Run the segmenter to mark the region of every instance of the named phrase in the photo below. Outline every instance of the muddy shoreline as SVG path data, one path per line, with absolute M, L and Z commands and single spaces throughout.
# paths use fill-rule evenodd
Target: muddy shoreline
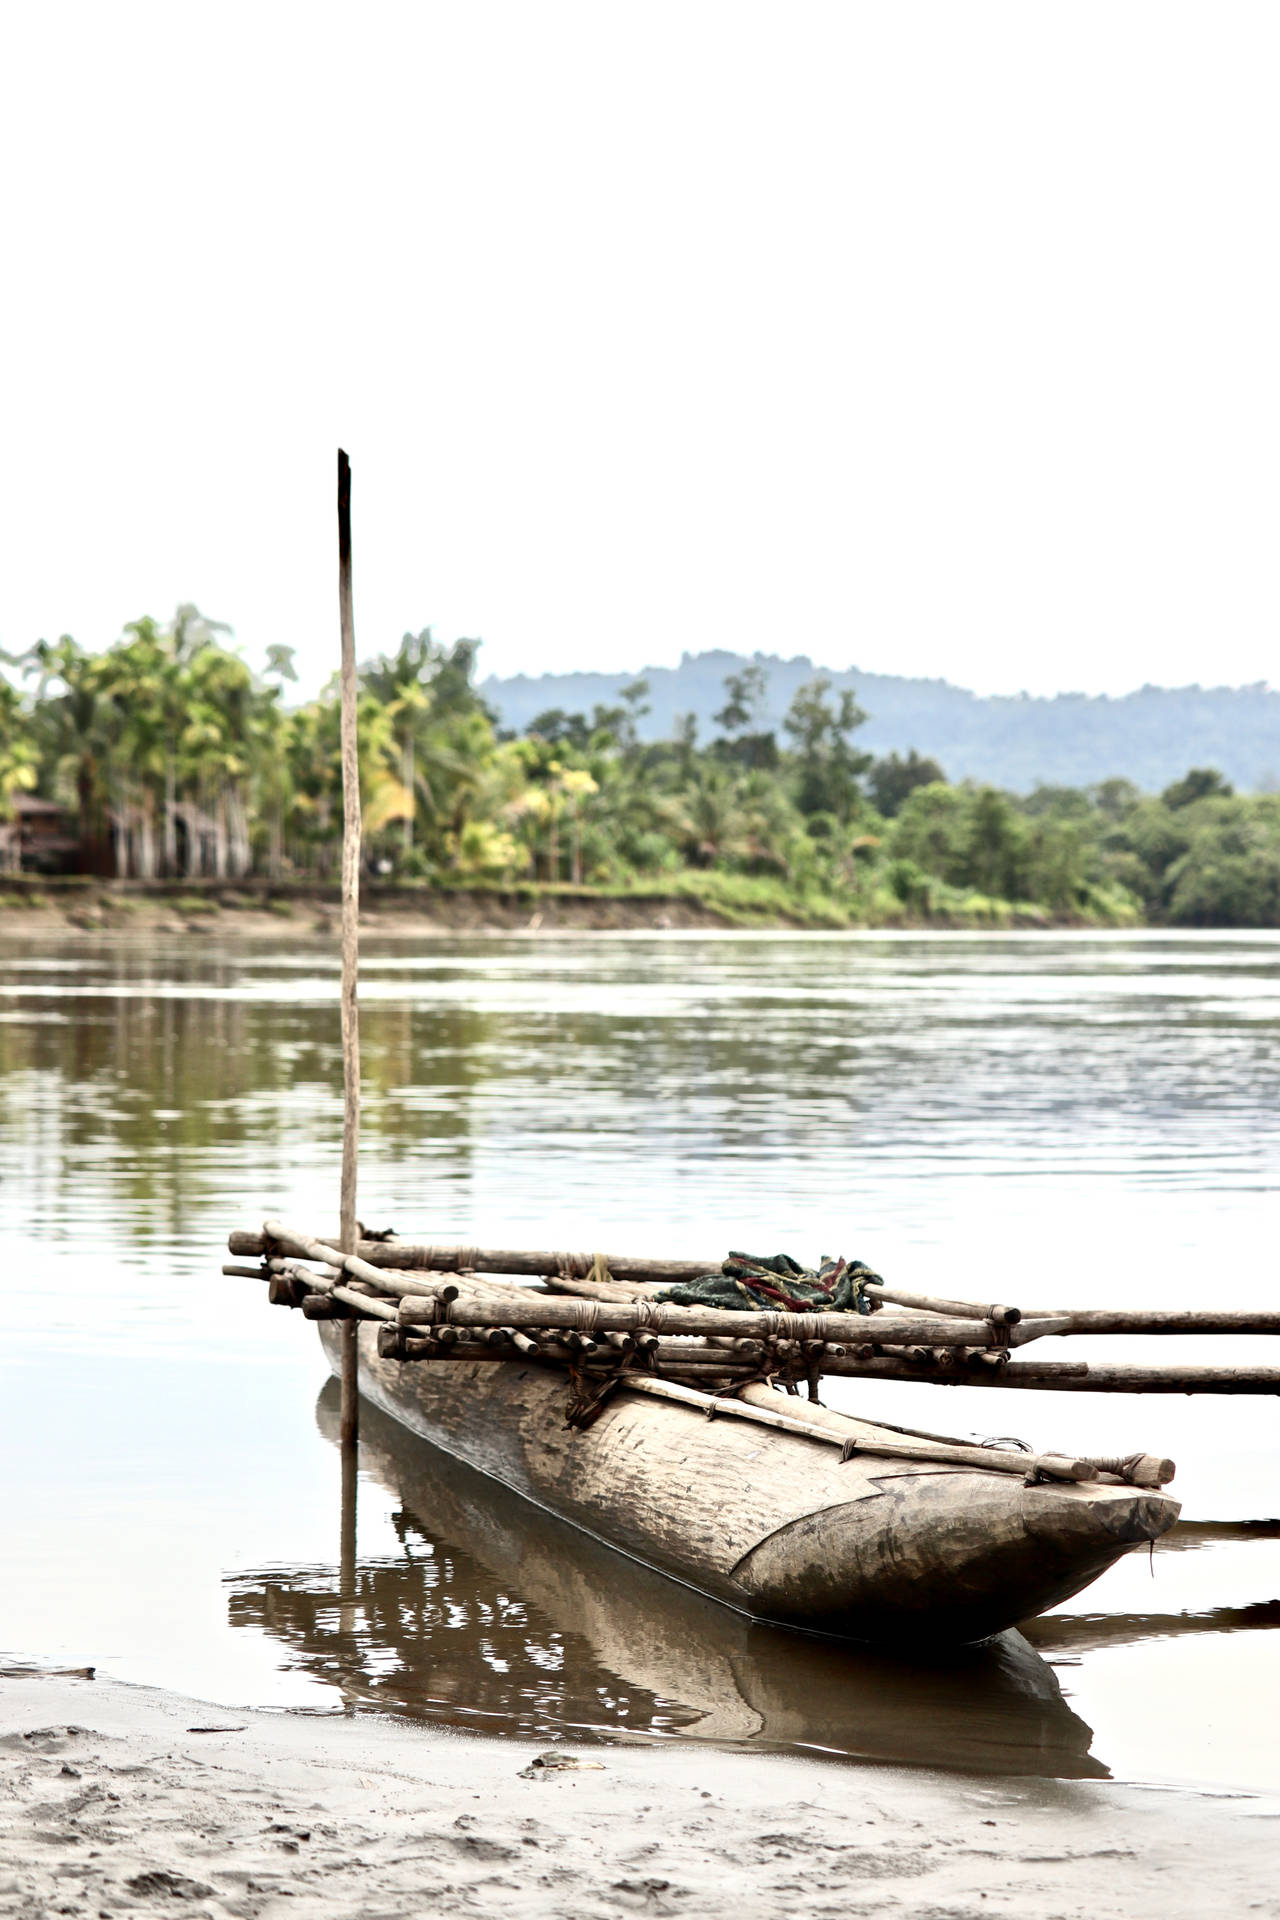
M 56 935 L 73 939 L 93 935 L 149 935 L 288 941 L 303 938 L 340 936 L 340 914 L 336 899 L 302 896 L 268 906 L 263 902 L 225 907 L 202 900 L 196 908 L 161 897 L 96 895 L 83 899 L 0 912 L 0 940 Z M 386 907 L 376 902 L 362 902 L 361 935 L 394 939 L 493 933 L 669 931 L 726 931 L 738 924 L 687 901 L 547 901 L 495 895 L 435 894 Z M 781 932 L 797 930 L 799 922 L 760 922 Z
M 689 891 L 652 886 L 611 892 L 585 887 L 533 885 L 452 888 L 397 884 L 365 877 L 361 884 L 361 923 L 365 931 L 392 936 L 490 932 L 733 930 L 896 932 L 1102 929 L 1103 923 L 1010 913 L 1006 919 L 920 917 L 907 912 L 876 922 L 847 921 L 835 910 L 789 910 L 747 899 L 718 902 Z M 305 881 L 111 881 L 78 876 L 52 879 L 0 875 L 0 938 L 40 932 L 154 931 L 192 933 L 216 929 L 248 935 L 337 932 L 340 904 L 337 886 Z
M 462 1911 L 477 1916 L 732 1914 L 738 1920 L 777 1915 L 911 1914 L 936 1920 L 1077 1915 L 1116 1920 L 1158 1910 L 1165 1920 L 1229 1911 L 1280 1915 L 1280 1798 L 1077 1782 L 1005 1780 L 684 1748 L 599 1746 L 550 1750 L 569 1766 L 539 1765 L 536 1747 L 374 1718 L 233 1711 L 157 1690 L 97 1680 L 13 1674 L 0 1681 L 1 1911 L 17 1915 L 131 1913 L 339 1920 Z

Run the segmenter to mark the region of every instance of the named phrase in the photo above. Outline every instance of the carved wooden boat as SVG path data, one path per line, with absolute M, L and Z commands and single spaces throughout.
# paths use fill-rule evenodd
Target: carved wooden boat
M 347 1708 L 506 1730 L 543 1742 L 561 1732 L 684 1739 L 1011 1775 L 1104 1778 L 1108 1769 L 1090 1753 L 1092 1732 L 1064 1700 L 1055 1670 L 1013 1629 L 977 1646 L 896 1652 L 802 1634 L 750 1620 L 684 1585 L 641 1567 L 425 1442 L 368 1403 L 361 1411 L 359 1463 L 362 1484 L 374 1480 L 390 1493 L 403 1554 L 374 1553 L 359 1564 L 354 1618 L 338 1566 L 310 1563 L 240 1572 L 227 1581 L 231 1621 L 284 1642 L 291 1667 L 340 1690 Z M 339 1393 L 329 1380 L 318 1397 L 315 1420 L 326 1441 L 339 1446 Z
M 1175 1524 L 1180 1505 L 1164 1494 L 1093 1482 L 1026 1486 L 1018 1475 L 927 1461 L 890 1460 L 859 1453 L 845 1462 L 829 1441 L 732 1420 L 710 1420 L 693 1408 L 620 1390 L 586 1431 L 565 1428 L 563 1376 L 536 1364 L 408 1363 L 378 1358 L 374 1326 L 359 1328 L 361 1391 L 404 1425 L 494 1479 L 622 1552 L 757 1619 L 866 1641 L 964 1643 L 989 1637 L 1074 1595 L 1133 1547 L 1154 1540 Z M 322 1322 L 319 1328 L 333 1371 L 340 1371 L 340 1327 Z

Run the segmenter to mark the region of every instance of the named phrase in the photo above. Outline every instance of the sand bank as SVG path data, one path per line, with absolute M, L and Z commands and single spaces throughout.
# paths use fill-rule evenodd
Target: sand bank
M 535 1767 L 536 1747 L 369 1719 L 231 1712 L 171 1694 L 98 1680 L 21 1676 L 0 1681 L 0 1913 L 18 1916 L 144 1914 L 382 1920 L 458 1911 L 472 1916 L 765 1915 L 909 1915 L 918 1920 L 1077 1916 L 1100 1920 L 1280 1912 L 1280 1798 L 1086 1783 L 998 1780 L 710 1751 L 705 1747 L 576 1747 L 580 1768 Z

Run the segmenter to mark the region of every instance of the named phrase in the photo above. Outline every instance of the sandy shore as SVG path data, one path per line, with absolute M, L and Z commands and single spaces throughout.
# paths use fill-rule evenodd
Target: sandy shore
M 761 1915 L 909 1915 L 918 1920 L 1078 1916 L 1101 1920 L 1280 1912 L 1280 1798 L 1081 1783 L 1011 1781 L 721 1753 L 690 1746 L 562 1749 L 579 1767 L 539 1767 L 536 1747 L 379 1721 L 228 1711 L 170 1694 L 97 1680 L 21 1676 L 0 1681 L 0 1913 L 18 1916 L 145 1914 L 381 1920 L 455 1911 L 475 1916 Z

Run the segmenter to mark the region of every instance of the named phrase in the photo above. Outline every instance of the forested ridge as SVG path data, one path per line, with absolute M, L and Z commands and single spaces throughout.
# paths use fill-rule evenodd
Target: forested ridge
M 914 749 L 939 761 L 954 779 L 974 779 L 1024 794 L 1045 783 L 1088 787 L 1121 772 L 1144 790 L 1160 791 L 1193 764 L 1216 766 L 1241 791 L 1280 787 L 1280 694 L 1265 687 L 1146 686 L 1123 695 L 979 695 L 948 681 L 853 670 L 827 673 L 836 694 L 850 688 L 869 715 L 860 741 L 877 756 Z M 720 650 L 684 655 L 678 666 L 642 669 L 650 687 L 650 711 L 640 727 L 643 739 L 669 736 L 679 715 L 694 714 L 705 737 L 712 731 L 725 677 L 753 666 L 765 677 L 759 723 L 779 731 L 795 692 L 822 671 L 806 656 L 744 655 Z M 505 724 L 520 732 L 539 712 L 554 706 L 589 712 L 594 704 L 616 704 L 628 674 L 563 673 L 487 678 L 480 689 Z
M 740 920 L 774 917 L 831 925 L 1074 923 L 1269 926 L 1280 924 L 1280 794 L 1239 795 L 1214 767 L 1188 769 L 1157 793 L 1145 793 L 1120 770 L 1091 785 L 1038 784 L 1024 794 L 948 774 L 918 747 L 875 755 L 856 689 L 817 672 L 797 685 L 778 724 L 769 713 L 767 676 L 758 662 L 739 663 L 725 674 L 708 727 L 685 715 L 652 739 L 651 686 L 641 677 L 587 710 L 552 707 L 530 715 L 519 730 L 505 728 L 475 683 L 476 642 L 437 643 L 426 630 L 360 668 L 359 722 L 366 866 L 390 880 L 464 887 L 516 884 L 687 893 Z M 338 867 L 342 812 L 337 687 L 307 701 L 291 701 L 292 658 L 278 647 L 256 674 L 215 624 L 186 606 L 166 625 L 144 618 L 99 653 L 65 639 L 37 644 L 0 675 L 0 837 L 8 833 L 24 792 L 65 808 L 92 871 L 136 878 L 334 877 Z

